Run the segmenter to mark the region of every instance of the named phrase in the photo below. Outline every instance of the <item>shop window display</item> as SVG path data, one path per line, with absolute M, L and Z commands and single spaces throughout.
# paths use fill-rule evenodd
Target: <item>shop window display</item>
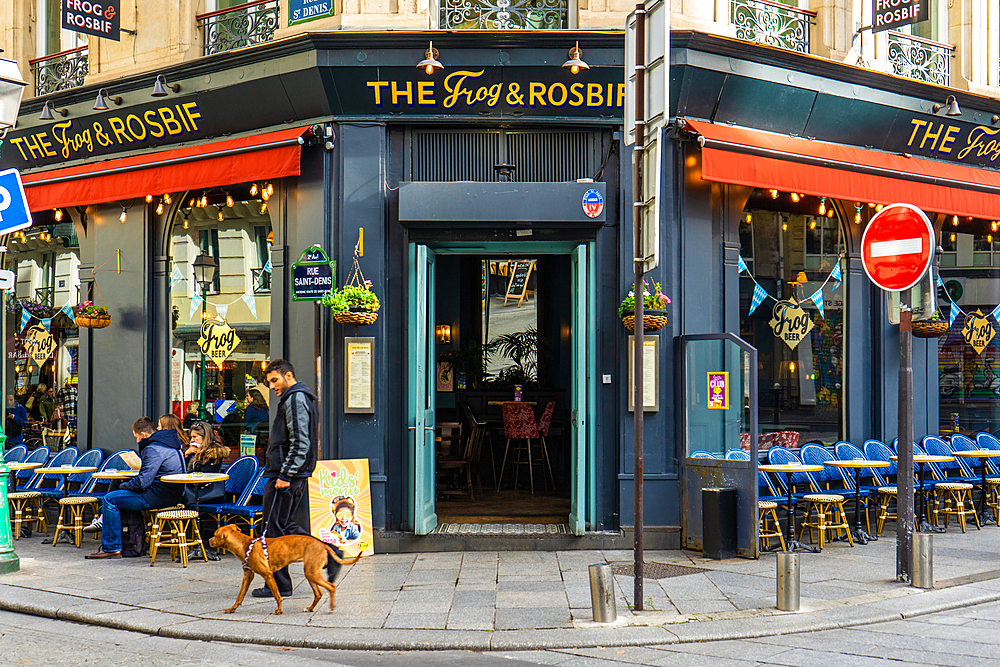
M 177 212 L 171 230 L 170 296 L 172 317 L 171 378 L 172 410 L 189 424 L 201 418 L 198 414 L 203 396 L 208 421 L 219 426 L 224 441 L 236 456 L 242 451 L 259 453 L 266 444 L 268 429 L 268 393 L 263 371 L 270 357 L 270 255 L 273 239 L 264 193 L 268 191 L 268 185 L 246 184 L 227 189 L 188 193 Z M 234 331 L 237 343 L 218 364 L 206 356 L 204 382 L 200 381 L 202 351 L 198 341 L 202 336 L 202 322 L 214 323 L 219 329 Z M 211 257 L 217 268 L 207 290 L 195 281 L 194 260 L 203 253 Z
M 761 433 L 786 432 L 799 434 L 787 440 L 788 444 L 815 441 L 831 444 L 843 437 L 843 341 L 845 308 L 843 278 L 844 238 L 842 224 L 832 200 L 770 190 L 755 190 L 740 218 L 741 255 L 746 269 L 741 266 L 740 291 L 741 336 L 758 349 L 758 379 Z

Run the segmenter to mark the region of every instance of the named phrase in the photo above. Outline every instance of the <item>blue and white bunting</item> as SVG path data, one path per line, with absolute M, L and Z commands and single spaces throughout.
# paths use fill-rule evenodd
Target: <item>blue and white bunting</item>
M 170 275 L 170 290 L 172 291 L 178 283 L 184 281 L 185 279 L 178 266 L 175 265 Z
M 247 290 L 241 297 L 248 307 L 252 315 L 256 320 L 257 314 L 255 302 L 255 298 L 254 294 L 252 290 Z
M 758 284 L 756 284 L 752 296 L 748 315 L 752 314 L 754 311 L 768 295 L 766 291 Z
M 990 314 L 996 321 L 1000 322 L 997 318 L 1000 317 L 1000 305 L 997 305 Z
M 30 320 L 32 316 L 26 309 L 22 307 L 21 316 L 21 320 L 20 331 L 22 332 Z
M 270 259 L 268 259 L 263 268 L 263 272 L 264 271 L 270 274 L 273 270 L 272 263 Z
M 958 306 L 952 303 L 950 307 L 949 320 L 949 328 L 952 327 L 959 311 Z
M 46 318 L 41 320 L 41 322 L 44 327 L 46 331 L 50 331 L 51 325 L 51 318 Z
M 742 256 L 739 256 L 738 261 L 738 265 L 739 273 L 748 272 L 748 268 Z
M 225 320 L 227 315 L 228 309 L 230 304 L 216 304 L 216 312 L 219 319 Z
M 68 302 L 62 307 L 61 312 L 65 314 L 69 319 L 73 321 L 74 325 L 76 324 L 76 320 L 74 308 L 70 302 Z
M 831 278 L 834 282 L 833 290 L 836 290 L 843 283 L 842 276 L 842 272 L 841 267 L 839 261 L 835 265 L 833 270 L 831 273 Z
M 203 302 L 203 298 L 199 294 L 194 294 L 191 299 L 190 308 L 189 319 L 193 319 L 196 312 Z
M 810 296 L 810 300 L 811 300 L 818 310 L 821 317 L 825 319 L 823 291 L 822 289 L 819 289 Z
M 937 286 L 942 288 L 945 286 L 943 281 L 940 275 L 938 275 L 937 278 Z

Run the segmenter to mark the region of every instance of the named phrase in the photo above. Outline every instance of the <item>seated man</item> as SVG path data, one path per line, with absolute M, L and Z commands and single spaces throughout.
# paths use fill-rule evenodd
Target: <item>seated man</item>
M 159 480 L 164 475 L 185 473 L 182 444 L 175 429 L 157 430 L 153 421 L 147 417 L 142 417 L 133 424 L 133 432 L 140 452 L 141 466 L 137 476 L 122 483 L 119 490 L 111 492 L 103 497 L 103 509 L 102 544 L 100 550 L 85 557 L 89 559 L 120 558 L 122 545 L 120 511 L 125 510 L 144 510 L 165 508 L 179 503 L 183 494 L 184 485 L 166 483 Z

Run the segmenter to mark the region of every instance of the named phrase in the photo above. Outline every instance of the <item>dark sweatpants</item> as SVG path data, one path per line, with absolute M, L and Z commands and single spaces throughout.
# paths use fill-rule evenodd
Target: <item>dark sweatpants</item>
M 262 504 L 264 512 L 263 517 L 267 538 L 279 537 L 285 535 L 309 535 L 309 531 L 295 523 L 295 514 L 303 495 L 308 487 L 308 478 L 292 479 L 289 487 L 282 489 L 275 488 L 276 478 L 268 479 L 264 489 Z M 293 587 L 287 567 L 275 572 L 274 576 L 279 592 L 283 594 L 291 591 Z

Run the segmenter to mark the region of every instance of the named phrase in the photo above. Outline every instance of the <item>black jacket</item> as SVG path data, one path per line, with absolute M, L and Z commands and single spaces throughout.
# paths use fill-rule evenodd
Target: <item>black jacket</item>
M 316 453 L 318 446 L 317 417 L 317 398 L 302 382 L 298 382 L 283 393 L 281 397 L 272 426 L 266 456 L 264 476 L 269 479 L 276 478 L 288 481 L 294 478 L 309 478 L 316 467 Z
M 167 507 L 179 503 L 186 485 L 168 483 L 160 481 L 160 476 L 187 472 L 182 451 L 182 444 L 175 429 L 165 429 L 154 432 L 151 436 L 140 441 L 139 445 L 141 464 L 139 475 L 122 483 L 119 488 L 136 492 L 154 508 Z

